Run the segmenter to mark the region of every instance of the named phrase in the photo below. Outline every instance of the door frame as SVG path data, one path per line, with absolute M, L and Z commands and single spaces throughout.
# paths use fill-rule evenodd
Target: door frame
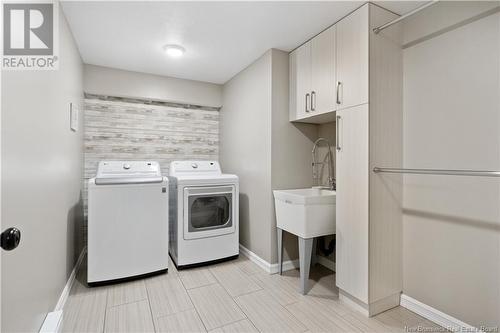
M 3 232 L 2 223 L 2 168 L 2 113 L 3 115 L 2 109 L 1 102 L 0 103 L 0 232 Z M 2 286 L 2 256 L 0 253 L 0 332 L 2 329 Z M 0 69 L 0 101 L 2 100 L 2 75 L 3 71 Z M 0 14 L 3 18 L 3 5 L 1 11 L 0 9 Z

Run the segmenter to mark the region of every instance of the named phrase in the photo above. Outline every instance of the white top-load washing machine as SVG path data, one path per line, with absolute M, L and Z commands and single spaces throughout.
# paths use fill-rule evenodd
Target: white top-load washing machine
M 88 284 L 94 284 L 142 276 L 147 274 L 166 271 L 168 267 L 168 181 L 167 177 L 163 177 L 158 163 L 151 161 L 99 161 L 96 177 L 89 180 L 88 187 Z
M 222 174 L 218 161 L 175 161 L 170 163 L 169 176 L 169 195 L 170 205 L 169 216 L 170 238 L 169 252 L 176 266 L 181 268 L 196 265 L 237 257 L 239 253 L 239 184 L 237 175 Z

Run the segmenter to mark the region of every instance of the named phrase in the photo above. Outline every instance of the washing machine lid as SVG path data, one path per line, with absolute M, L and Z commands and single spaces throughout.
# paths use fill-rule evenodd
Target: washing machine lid
M 125 184 L 159 183 L 163 181 L 160 168 L 159 163 L 154 161 L 100 161 L 98 165 L 97 172 L 95 179 L 95 184 L 98 185 Z

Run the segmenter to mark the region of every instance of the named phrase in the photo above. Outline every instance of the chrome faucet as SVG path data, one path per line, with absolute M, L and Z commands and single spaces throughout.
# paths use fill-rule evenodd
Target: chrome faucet
M 334 166 L 333 155 L 331 150 L 331 146 L 329 140 L 322 138 L 318 138 L 314 143 L 312 151 L 312 170 L 313 186 L 317 186 L 330 189 L 328 190 L 336 190 L 336 181 L 334 177 Z M 319 165 L 325 165 L 324 159 L 323 162 L 317 162 L 316 150 L 320 142 L 326 142 L 328 149 L 326 159 L 327 157 L 328 169 L 328 186 L 322 185 L 320 181 L 320 176 L 315 168 Z

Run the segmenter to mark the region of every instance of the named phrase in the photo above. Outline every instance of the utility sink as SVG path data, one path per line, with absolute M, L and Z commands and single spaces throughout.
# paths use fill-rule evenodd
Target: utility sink
M 334 191 L 318 188 L 305 188 L 303 189 L 279 190 L 273 190 L 275 200 L 277 227 L 294 234 L 302 238 L 312 238 L 326 235 L 335 234 L 335 225 L 336 192 Z
M 313 252 L 314 237 L 316 237 L 334 234 L 336 227 L 335 219 L 336 197 L 336 192 L 319 188 L 307 188 L 303 189 L 281 190 L 274 190 L 275 205 L 277 224 L 277 237 L 278 253 L 279 273 L 282 274 L 283 231 L 289 232 L 298 236 L 299 248 L 300 281 L 299 292 L 303 294 L 307 294 L 308 288 L 309 269 Z

